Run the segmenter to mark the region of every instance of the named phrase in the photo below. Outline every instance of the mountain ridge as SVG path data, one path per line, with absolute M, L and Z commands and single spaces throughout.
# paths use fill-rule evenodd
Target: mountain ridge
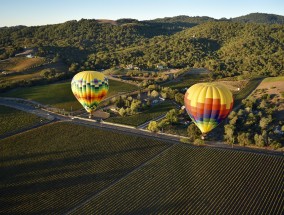
M 102 19 L 87 19 L 83 18 L 80 20 L 96 20 L 101 23 L 106 23 L 115 25 L 124 24 L 128 21 L 127 23 L 139 22 L 144 23 L 150 22 L 153 23 L 159 23 L 163 22 L 166 23 L 175 22 L 192 23 L 199 24 L 208 21 L 225 21 L 242 22 L 249 23 L 247 22 L 266 24 L 284 24 L 284 16 L 275 14 L 255 12 L 256 13 L 249 13 L 249 14 L 231 18 L 225 18 L 225 17 L 218 19 L 212 17 L 206 16 L 195 16 L 181 15 L 170 17 L 158 18 L 146 20 L 139 20 L 132 18 L 121 18 L 116 20 L 106 19 L 100 18 Z M 61 24 L 72 21 L 81 21 L 79 20 L 68 20 L 68 21 L 60 23 L 32 26 L 21 25 L 21 24 L 14 26 L 6 26 L 0 27 L 0 29 L 2 28 L 25 27 L 32 27 L 45 26 Z

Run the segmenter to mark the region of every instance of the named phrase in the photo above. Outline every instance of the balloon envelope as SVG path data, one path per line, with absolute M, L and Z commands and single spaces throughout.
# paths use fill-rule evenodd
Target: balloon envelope
M 108 91 L 109 87 L 107 76 L 106 78 L 104 74 L 94 71 L 82 71 L 84 72 L 77 73 L 73 78 L 71 82 L 71 88 L 74 95 L 86 110 L 88 113 L 92 113 L 96 108 L 101 101 L 106 95 Z
M 226 118 L 232 109 L 233 105 L 233 97 L 231 92 L 224 86 L 213 83 L 199 83 L 190 87 L 185 94 L 184 101 L 185 107 L 189 115 L 193 121 L 201 131 L 204 135 L 213 129 L 221 122 Z

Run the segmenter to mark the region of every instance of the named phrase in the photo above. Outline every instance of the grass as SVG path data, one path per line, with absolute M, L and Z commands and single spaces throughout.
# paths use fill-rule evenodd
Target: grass
M 178 80 L 177 78 L 176 82 L 174 81 L 169 83 L 163 84 L 163 87 L 171 87 L 171 88 L 180 90 L 186 88 L 188 88 L 197 83 L 208 81 L 208 75 L 200 74 L 199 75 L 195 74 L 187 74 L 182 77 L 181 80 Z
M 254 78 L 256 79 L 251 79 L 247 84 L 239 93 L 235 95 L 234 102 L 234 107 L 236 107 L 241 103 L 243 99 L 247 98 L 257 87 L 261 82 L 264 79 L 262 78 Z
M 48 105 L 59 108 L 64 109 L 68 111 L 72 108 L 73 110 L 77 110 L 82 108 L 81 104 L 77 101 L 73 94 L 71 90 L 71 86 L 70 81 L 62 82 L 53 84 L 37 86 L 26 88 L 18 88 L 5 93 L 0 94 L 0 96 L 10 97 L 14 97 L 32 100 Z M 137 89 L 137 87 L 129 84 L 112 80 L 109 80 L 110 85 L 110 89 L 108 95 L 109 96 L 115 95 L 120 92 L 126 92 L 131 91 Z
M 11 132 L 15 132 L 20 130 L 34 125 L 40 122 L 41 118 L 32 114 L 31 114 L 5 106 L 0 106 L 0 136 Z
M 64 73 L 68 71 L 68 67 L 63 63 L 62 62 L 59 62 L 55 63 L 50 63 L 45 65 L 39 66 L 34 67 L 21 72 L 17 72 L 9 75 L 2 75 L 1 79 L 2 83 L 6 83 L 23 81 L 24 80 L 28 80 L 43 79 L 43 75 L 42 74 L 44 70 L 49 69 L 56 69 L 54 70 L 58 73 Z
M 175 145 L 160 156 L 149 162 L 144 166 L 105 191 L 77 210 L 72 214 L 89 214 L 95 211 L 96 214 L 257 214 L 261 213 L 268 214 L 281 214 L 284 206 L 283 190 L 284 186 L 283 175 L 284 161 L 283 157 L 262 155 L 251 153 L 208 148 L 187 146 L 179 144 Z
M 122 117 L 112 117 L 106 120 L 106 121 L 116 123 L 134 126 L 137 126 L 142 124 L 163 114 L 169 111 L 170 110 L 175 108 L 175 107 L 171 102 L 167 101 L 164 102 L 156 105 L 154 107 L 141 113 L 135 115 Z
M 273 82 L 280 81 L 284 81 L 284 76 L 281 76 L 277 77 L 269 77 L 264 79 L 263 82 Z
M 0 70 L 12 71 L 16 71 L 17 72 L 25 70 L 34 66 L 37 65 L 44 63 L 44 58 L 33 58 L 19 57 L 15 57 L 6 61 L 0 62 Z
M 155 156 L 170 145 L 167 143 L 140 137 L 130 136 L 109 131 L 100 130 L 88 127 L 64 123 L 53 123 L 21 134 L 10 137 L 0 141 L 1 160 L 0 165 L 1 172 L 0 183 L 0 200 L 2 203 L 0 209 L 0 214 L 63 214 L 86 199 L 100 191 L 132 171 L 138 166 Z

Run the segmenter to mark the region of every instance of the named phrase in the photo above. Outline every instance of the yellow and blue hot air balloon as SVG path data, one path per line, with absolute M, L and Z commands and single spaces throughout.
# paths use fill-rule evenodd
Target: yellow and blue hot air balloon
M 203 137 L 209 132 L 213 129 L 225 119 L 231 111 L 233 106 L 233 98 L 232 94 L 225 86 L 212 83 L 199 83 L 190 87 L 185 94 L 184 101 L 185 107 L 189 115 L 192 120 L 201 131 Z
M 91 116 L 93 112 L 101 101 L 106 95 L 108 91 L 109 87 L 107 76 L 106 78 L 104 74 L 94 71 L 83 71 L 81 72 L 76 74 L 73 78 L 71 82 L 71 88 L 73 93 L 77 99 Z

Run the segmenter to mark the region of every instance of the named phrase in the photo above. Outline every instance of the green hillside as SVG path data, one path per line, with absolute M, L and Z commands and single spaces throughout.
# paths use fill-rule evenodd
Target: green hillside
M 232 20 L 236 22 L 242 22 L 249 23 L 247 22 L 254 23 L 273 24 L 284 24 L 284 16 L 277 15 L 273 14 L 259 13 L 250 13 L 250 14 L 234 18 Z
M 115 21 L 107 20 L 91 20 L 83 19 L 79 21 L 74 20 L 59 24 L 42 26 L 28 27 L 23 26 L 0 28 L 0 60 L 12 56 L 25 46 L 38 48 L 36 55 L 45 57 L 62 59 L 69 67 L 70 72 L 79 71 L 90 69 L 95 70 L 112 68 L 116 66 L 125 67 L 130 64 L 136 65 L 143 69 L 155 69 L 157 64 L 162 63 L 172 68 L 195 67 L 205 67 L 215 72 L 216 75 L 233 76 L 244 72 L 276 76 L 283 73 L 283 60 L 284 26 L 280 24 L 257 24 L 258 20 L 277 20 L 269 23 L 282 23 L 283 16 L 278 16 L 274 19 L 274 15 L 264 14 L 251 14 L 246 16 L 249 23 L 236 22 L 237 18 L 232 20 L 224 19 L 216 20 L 209 17 L 193 17 L 181 16 L 144 21 L 140 21 L 132 19 L 123 19 Z

